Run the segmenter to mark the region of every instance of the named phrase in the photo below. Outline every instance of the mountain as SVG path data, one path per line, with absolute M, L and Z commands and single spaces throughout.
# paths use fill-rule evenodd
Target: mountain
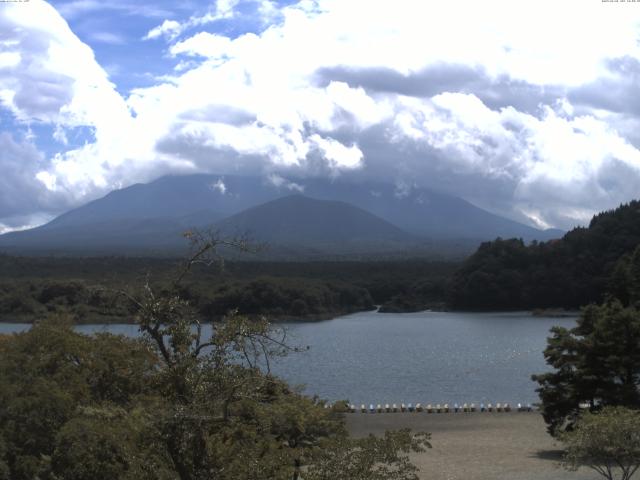
M 280 198 L 238 213 L 215 224 L 222 232 L 230 235 L 247 233 L 258 241 L 287 248 L 300 248 L 337 252 L 382 251 L 397 250 L 411 246 L 418 246 L 420 240 L 386 221 L 362 209 L 340 201 L 317 200 L 299 194 Z
M 403 231 L 390 223 L 362 209 L 340 201 L 317 200 L 297 194 L 279 198 L 245 210 L 217 222 L 216 214 L 206 211 L 176 218 L 161 217 L 144 220 L 128 219 L 95 222 L 93 217 L 86 217 L 90 223 L 80 226 L 69 222 L 68 218 L 64 218 L 65 225 L 51 224 L 24 232 L 16 232 L 3 237 L 20 243 L 23 248 L 28 247 L 51 251 L 70 249 L 77 251 L 96 253 L 118 250 L 134 253 L 148 251 L 157 253 L 182 252 L 187 246 L 181 232 L 193 227 L 211 227 L 230 237 L 247 235 L 253 244 L 267 244 L 270 257 L 306 257 L 331 254 L 335 255 L 394 252 L 399 250 L 420 248 L 424 241 Z
M 224 225 L 240 224 L 248 230 L 265 231 L 257 216 L 251 217 L 249 213 L 232 221 L 229 217 L 298 192 L 318 200 L 343 203 L 375 216 L 407 234 L 429 240 L 433 252 L 436 243 L 468 250 L 482 241 L 499 237 L 544 240 L 560 236 L 563 232 L 553 230 L 542 231 L 493 214 L 479 208 L 462 199 L 425 189 L 398 190 L 393 185 L 321 179 L 286 180 L 280 177 L 261 177 L 221 175 L 165 176 L 148 184 L 138 184 L 119 190 L 59 216 L 47 224 L 27 231 L 10 233 L 0 236 L 0 248 L 11 251 L 34 250 L 54 252 L 73 250 L 110 253 L 137 252 L 147 253 L 173 251 L 184 248 L 181 232 L 192 227 L 204 228 L 226 219 Z M 297 233 L 289 229 L 286 240 L 283 235 L 272 239 L 292 245 L 291 237 Z M 359 236 L 357 241 L 364 245 L 366 236 Z M 321 217 L 320 224 L 328 222 L 329 217 Z M 287 215 L 295 215 L 294 210 L 287 210 Z M 406 250 L 406 239 L 400 242 Z M 298 214 L 296 222 L 304 221 Z M 281 218 L 274 214 L 269 218 Z M 394 244 L 386 240 L 387 246 Z
M 363 208 L 413 234 L 438 240 L 449 239 L 470 239 L 478 241 L 493 239 L 497 237 L 510 238 L 521 238 L 526 241 L 537 240 L 541 241 L 561 237 L 565 232 L 556 229 L 540 230 L 491 213 L 472 204 L 463 199 L 423 188 L 415 188 L 400 190 L 395 186 L 390 184 L 351 183 L 344 181 L 335 181 L 329 184 L 321 180 L 313 180 L 305 183 L 305 193 L 316 198 L 331 198 L 341 200 Z
M 592 303 L 601 303 L 607 293 L 615 293 L 616 285 L 625 282 L 624 265 L 628 258 L 640 245 L 640 201 L 633 201 L 618 208 L 595 215 L 587 228 L 575 228 L 560 239 L 544 243 L 527 245 L 518 240 L 498 240 L 482 244 L 478 250 L 466 260 L 452 278 L 450 303 L 454 309 L 489 310 L 503 309 L 511 310 L 560 307 L 573 309 Z

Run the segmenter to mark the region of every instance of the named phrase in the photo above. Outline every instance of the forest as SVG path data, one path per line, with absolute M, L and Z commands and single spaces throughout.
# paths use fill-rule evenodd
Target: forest
M 640 242 L 640 202 L 634 201 L 617 208 L 594 216 L 588 227 L 573 229 L 561 239 L 541 243 L 533 242 L 527 246 L 521 239 L 500 239 L 482 244 L 476 252 L 465 261 L 452 277 L 447 290 L 449 306 L 454 309 L 465 310 L 518 310 L 544 308 L 559 308 L 574 309 L 593 303 L 601 303 L 608 292 L 615 290 L 616 279 L 622 275 L 631 255 Z
M 462 263 L 422 260 L 280 262 L 237 260 L 217 263 L 209 267 L 195 266 L 191 276 L 181 287 L 180 294 L 207 318 L 220 318 L 231 310 L 247 315 L 266 315 L 274 321 L 299 320 L 318 320 L 379 307 L 381 312 L 408 312 L 428 309 L 483 311 L 495 310 L 576 309 L 592 303 L 601 303 L 609 292 L 620 298 L 619 286 L 623 281 L 630 264 L 635 264 L 634 249 L 640 242 L 640 202 L 635 201 L 595 216 L 587 227 L 571 230 L 562 239 L 527 244 L 521 239 L 499 239 L 484 243 Z M 0 321 L 30 321 L 49 313 L 69 313 L 77 323 L 132 322 L 132 310 L 117 293 L 150 280 L 157 288 L 168 288 L 172 274 L 181 260 L 176 258 L 113 257 L 21 257 L 0 255 Z
M 131 309 L 142 336 L 135 339 L 104 333 L 88 336 L 74 331 L 71 316 L 51 311 L 28 331 L 0 337 L 0 480 L 109 480 L 113 479 L 186 480 L 213 478 L 224 480 L 299 480 L 329 480 L 340 476 L 354 480 L 416 480 L 417 467 L 410 462 L 409 454 L 429 448 L 428 435 L 407 430 L 387 431 L 383 437 L 351 438 L 343 420 L 344 401 L 330 407 L 322 400 L 306 397 L 270 373 L 268 360 L 295 352 L 300 348 L 287 343 L 285 333 L 264 319 L 251 319 L 233 312 L 212 324 L 211 334 L 204 335 L 202 325 L 209 322 L 182 293 L 183 282 L 198 259 L 211 250 L 214 241 L 203 243 L 163 287 L 146 281 L 140 289 L 126 288 L 117 293 Z
M 196 266 L 191 276 L 181 287 L 180 293 L 202 314 L 209 318 L 219 318 L 235 308 L 241 315 L 265 315 L 276 321 L 293 319 L 318 320 L 358 311 L 370 310 L 381 304 L 383 311 L 402 311 L 419 310 L 444 304 L 444 284 L 458 265 L 454 263 L 425 261 L 351 262 L 235 262 L 215 263 L 209 268 Z M 132 309 L 119 295 L 119 291 L 143 284 L 148 280 L 160 288 L 168 288 L 180 259 L 105 257 L 76 258 L 72 257 L 14 257 L 0 255 L 0 321 L 29 321 L 49 313 L 70 314 L 77 323 L 127 323 L 132 321 Z

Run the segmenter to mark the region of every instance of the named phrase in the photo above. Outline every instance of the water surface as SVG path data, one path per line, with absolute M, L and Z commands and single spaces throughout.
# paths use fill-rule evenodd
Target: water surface
M 286 323 L 290 341 L 295 345 L 311 347 L 308 351 L 293 354 L 276 362 L 271 369 L 292 383 L 306 385 L 305 391 L 330 400 L 347 399 L 355 403 L 432 403 L 497 402 L 537 402 L 536 385 L 530 379 L 531 374 L 548 370 L 542 354 L 552 325 L 575 326 L 575 319 L 565 318 L 534 317 L 527 313 L 481 313 L 423 312 L 408 314 L 382 314 L 374 312 L 363 312 L 326 321 L 310 323 L 300 322 Z M 133 336 L 139 334 L 135 325 L 83 325 L 76 328 L 83 333 L 106 331 Z M 29 326 L 22 324 L 0 324 L 0 333 L 23 330 Z

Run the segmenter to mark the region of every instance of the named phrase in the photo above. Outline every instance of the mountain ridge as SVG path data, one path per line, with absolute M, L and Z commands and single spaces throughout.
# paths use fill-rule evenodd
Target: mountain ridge
M 209 227 L 248 210 L 302 192 L 306 197 L 325 202 L 343 202 L 343 209 L 358 208 L 361 216 L 372 215 L 405 233 L 404 240 L 395 244 L 399 250 L 407 250 L 426 240 L 440 244 L 458 240 L 469 250 L 482 241 L 500 237 L 516 237 L 528 240 L 545 240 L 559 235 L 559 231 L 542 231 L 496 215 L 474 206 L 465 200 L 429 190 L 416 188 L 399 193 L 393 184 L 355 183 L 342 180 L 306 179 L 293 182 L 279 178 L 199 174 L 184 176 L 166 176 L 147 184 L 135 184 L 120 190 L 115 190 L 100 198 L 59 216 L 47 224 L 33 229 L 0 236 L 0 248 L 17 250 L 41 249 L 57 251 L 76 248 L 121 251 L 128 246 L 142 253 L 147 249 L 176 251 L 186 245 L 179 233 L 191 227 L 200 228 Z M 293 244 L 281 235 L 276 242 Z M 355 251 L 358 236 L 354 230 L 352 238 Z M 315 221 L 320 224 L 330 221 L 328 217 Z M 246 231 L 256 227 L 245 222 Z M 270 216 L 276 221 L 280 217 L 271 212 Z M 304 221 L 304 216 L 297 215 L 298 222 Z M 295 231 L 289 229 L 289 236 L 295 235 Z M 259 215 L 252 221 L 260 223 Z M 334 240 L 326 244 L 340 243 Z M 334 209 L 336 215 L 341 209 Z

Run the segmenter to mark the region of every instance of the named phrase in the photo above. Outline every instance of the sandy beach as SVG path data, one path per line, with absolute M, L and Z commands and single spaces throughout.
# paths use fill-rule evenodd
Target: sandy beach
M 602 477 L 585 467 L 576 472 L 565 471 L 559 464 L 562 446 L 547 434 L 544 422 L 539 413 L 512 413 L 488 413 L 428 414 L 424 413 L 350 414 L 346 416 L 348 428 L 353 435 L 380 434 L 388 429 L 407 428 L 431 433 L 432 448 L 412 458 L 421 471 L 420 478 L 432 480 L 594 480 Z

